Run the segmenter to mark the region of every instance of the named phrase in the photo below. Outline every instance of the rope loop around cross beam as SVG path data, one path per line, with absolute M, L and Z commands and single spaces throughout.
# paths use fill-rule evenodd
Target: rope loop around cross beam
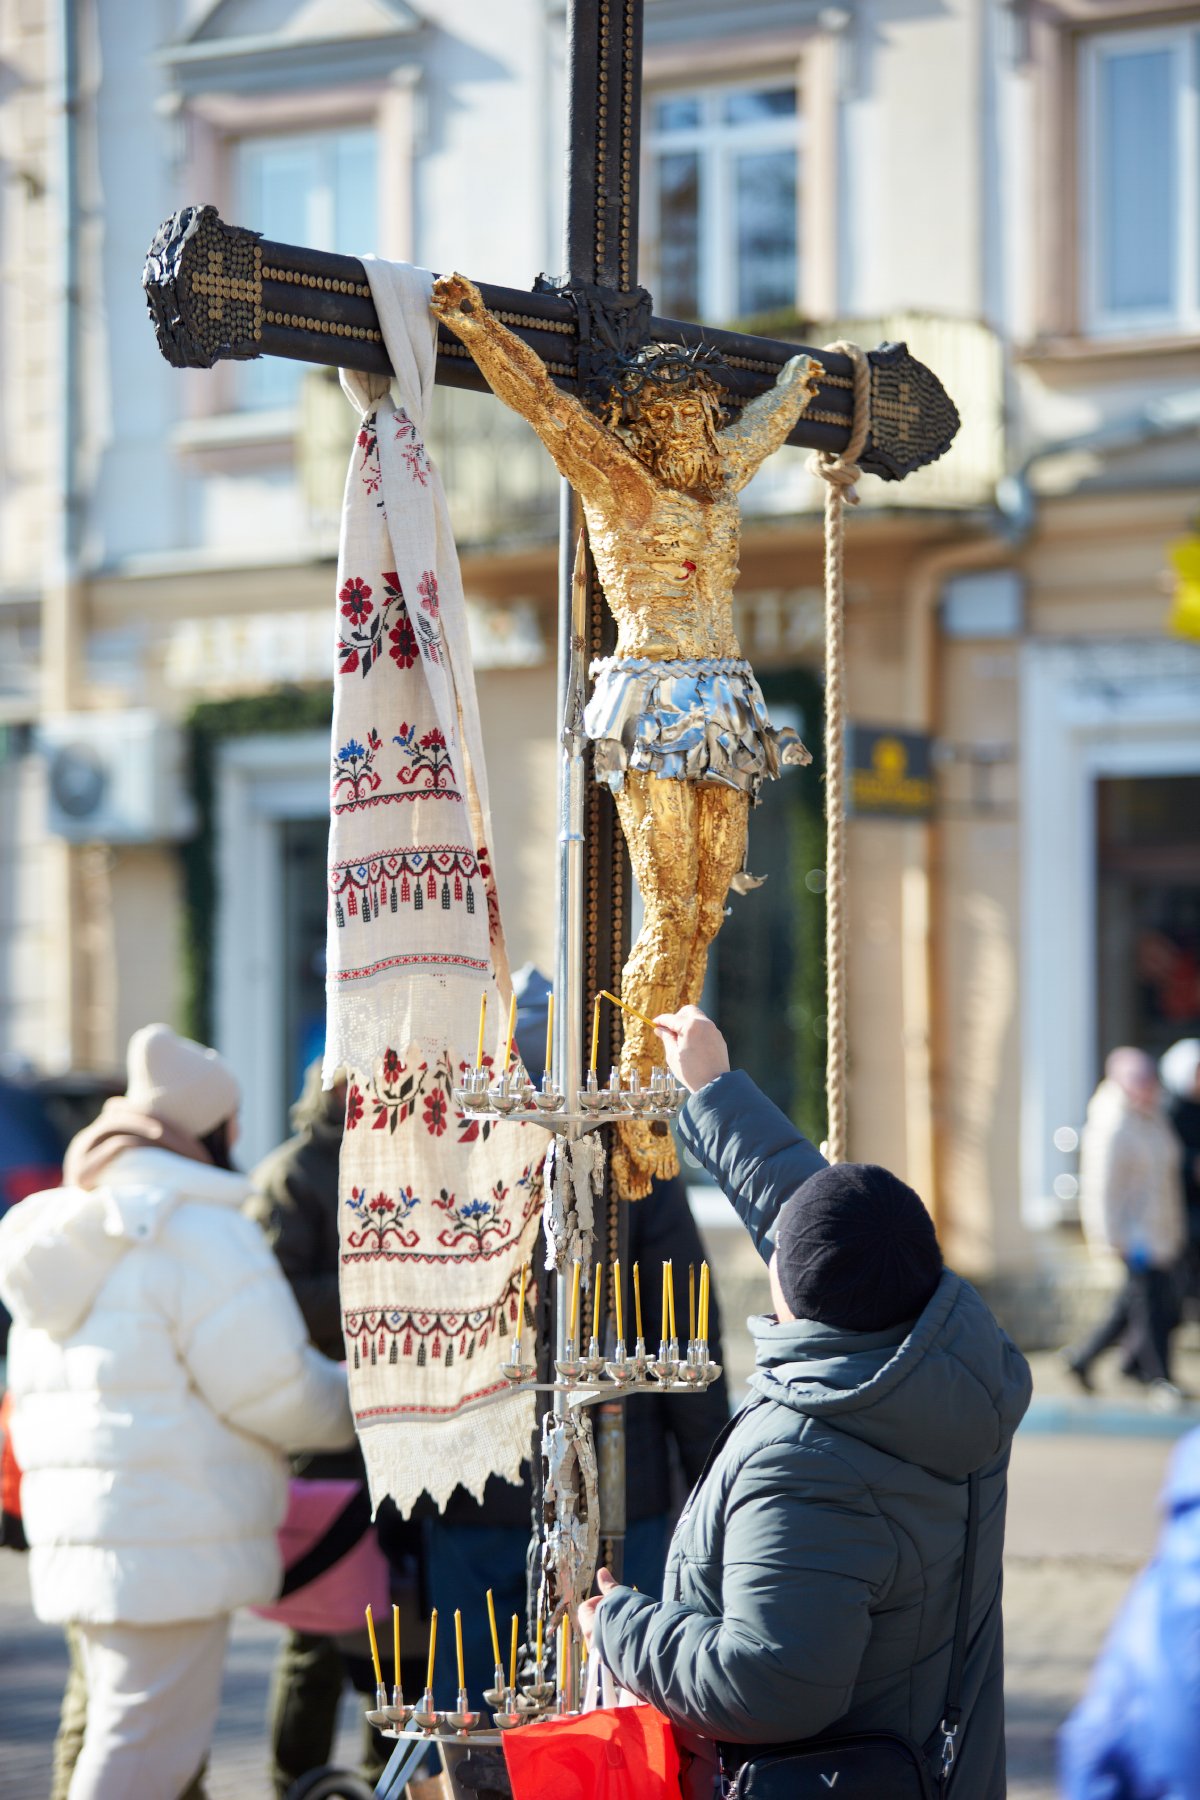
M 845 775 L 844 504 L 857 504 L 856 485 L 862 474 L 858 461 L 870 432 L 871 371 L 867 356 L 858 346 L 840 340 L 824 348 L 846 355 L 852 363 L 854 412 L 849 440 L 841 453 L 815 452 L 809 460 L 808 470 L 825 481 L 825 730 L 827 850 L 826 855 L 826 952 L 827 974 L 826 1036 L 827 1156 L 834 1163 L 846 1160 L 848 1141 L 847 1108 L 847 1045 Z

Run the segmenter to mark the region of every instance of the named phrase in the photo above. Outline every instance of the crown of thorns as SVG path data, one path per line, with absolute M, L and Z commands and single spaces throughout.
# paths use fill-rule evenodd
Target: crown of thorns
M 608 411 L 611 422 L 632 422 L 640 412 L 644 389 L 703 388 L 719 400 L 728 379 L 728 371 L 719 353 L 710 347 L 699 344 L 691 346 L 649 343 L 630 354 L 620 354 L 605 361 L 595 380 L 595 386 Z

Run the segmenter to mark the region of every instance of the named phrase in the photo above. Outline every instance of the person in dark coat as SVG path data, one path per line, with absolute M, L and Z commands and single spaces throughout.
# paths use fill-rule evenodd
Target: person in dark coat
M 965 1547 L 969 1474 L 980 1474 L 980 1521 L 952 1794 L 964 1800 L 1000 1800 L 1005 1792 L 1001 1570 L 1010 1444 L 1032 1392 L 1029 1368 L 970 1285 L 944 1267 L 931 1220 L 915 1194 L 888 1171 L 859 1163 L 831 1167 L 742 1071 L 731 1071 L 724 1039 L 697 1008 L 659 1019 L 669 1065 L 692 1093 L 679 1122 L 683 1143 L 724 1189 L 769 1266 L 776 1316 L 750 1321 L 758 1351 L 752 1395 L 694 1491 L 672 1540 L 664 1600 L 651 1599 L 599 1573 L 600 1596 L 580 1608 L 580 1628 L 621 1684 L 660 1709 L 683 1731 L 745 1749 L 829 1732 L 896 1730 L 923 1746 L 935 1738 L 945 1702 Z

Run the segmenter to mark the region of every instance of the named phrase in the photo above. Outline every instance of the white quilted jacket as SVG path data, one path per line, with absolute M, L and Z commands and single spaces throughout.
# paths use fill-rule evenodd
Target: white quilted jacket
M 8 1364 L 14 1450 L 24 1473 L 22 1499 L 35 1611 L 42 1620 L 152 1624 L 211 1617 L 275 1597 L 281 1575 L 275 1535 L 287 1502 L 286 1451 L 342 1448 L 354 1440 L 344 1372 L 310 1347 L 299 1309 L 258 1227 L 238 1210 L 250 1191 L 243 1177 L 148 1146 L 119 1154 L 96 1192 L 64 1187 L 29 1197 L 0 1220 L 0 1295 L 13 1315 Z

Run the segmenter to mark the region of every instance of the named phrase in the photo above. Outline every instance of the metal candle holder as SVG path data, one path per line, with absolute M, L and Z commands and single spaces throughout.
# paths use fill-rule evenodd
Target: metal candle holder
M 391 1711 L 389 1707 L 386 1687 L 382 1684 L 377 1684 L 375 1691 L 375 1706 L 373 1710 L 368 1710 L 366 1714 L 368 1722 L 377 1728 L 381 1728 L 392 1723 Z
M 453 1089 L 453 1103 L 462 1113 L 487 1115 L 517 1123 L 536 1123 L 557 1134 L 565 1134 L 573 1128 L 588 1130 L 631 1114 L 649 1120 L 670 1121 L 679 1111 L 687 1092 L 665 1069 L 654 1069 L 649 1087 L 643 1086 L 636 1069 L 624 1087 L 618 1067 L 611 1067 L 606 1086 L 600 1085 L 595 1071 L 590 1071 L 574 1093 L 574 1111 L 568 1107 L 566 1093 L 556 1085 L 548 1072 L 537 1089 L 520 1065 L 493 1078 L 487 1066 L 481 1065 L 464 1073 L 461 1085 Z
M 611 1380 L 618 1385 L 626 1385 L 635 1378 L 634 1364 L 628 1356 L 624 1339 L 619 1339 L 616 1344 L 613 1358 L 604 1364 L 605 1371 Z
M 604 1356 L 601 1351 L 599 1340 L 594 1336 L 589 1340 L 588 1354 L 580 1360 L 580 1366 L 584 1382 L 598 1381 L 603 1375 L 606 1367 Z
M 439 1723 L 458 1734 L 465 1735 L 478 1728 L 481 1722 L 481 1714 L 470 1709 L 468 1694 L 466 1688 L 460 1688 L 457 1694 L 456 1711 L 438 1714 Z
M 410 1724 L 425 1732 L 435 1732 L 441 1717 L 436 1710 L 432 1688 L 427 1687 L 424 1691 L 420 1702 L 410 1716 Z
M 520 1338 L 514 1341 L 510 1356 L 501 1362 L 500 1369 L 502 1376 L 511 1383 L 515 1384 L 531 1380 L 535 1377 L 537 1371 L 535 1363 L 524 1363 L 520 1361 Z
M 657 1357 L 651 1366 L 653 1374 L 664 1384 L 672 1384 L 677 1376 L 679 1365 L 679 1350 L 677 1340 L 660 1340 Z

